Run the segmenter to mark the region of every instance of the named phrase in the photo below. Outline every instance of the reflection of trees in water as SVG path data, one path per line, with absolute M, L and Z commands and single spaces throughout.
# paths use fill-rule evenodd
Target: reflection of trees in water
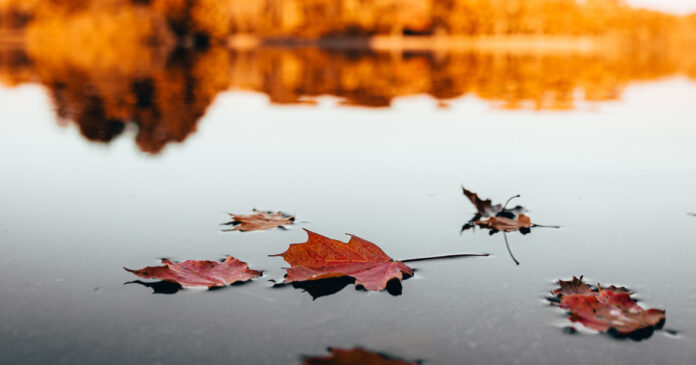
M 45 55 L 35 49 L 28 53 L 21 50 L 0 51 L 0 82 L 11 86 L 26 82 L 40 82 L 49 88 L 59 118 L 77 123 L 83 136 L 90 140 L 108 142 L 121 133 L 129 123 L 137 126 L 136 144 L 144 151 L 157 154 L 171 141 L 181 142 L 194 131 L 197 123 L 218 92 L 232 88 L 267 93 L 272 103 L 285 104 L 306 103 L 316 96 L 329 95 L 340 97 L 346 105 L 387 107 L 395 97 L 425 93 L 442 101 L 471 93 L 502 108 L 515 109 L 527 108 L 539 110 L 557 109 L 568 110 L 575 108 L 578 100 L 596 102 L 616 99 L 630 81 L 653 79 L 679 73 L 694 74 L 688 58 L 649 53 L 629 54 L 576 54 L 444 53 L 381 53 L 365 51 L 330 51 L 313 48 L 290 49 L 266 48 L 237 51 L 214 47 L 200 50 L 178 48 L 172 51 L 143 46 L 139 52 L 126 51 L 123 56 L 134 57 L 150 52 L 141 62 L 126 60 L 121 64 L 92 64 L 94 57 L 79 60 L 79 54 Z
M 73 120 L 79 127 L 82 134 L 89 140 L 107 142 L 111 140 L 122 132 L 126 124 L 133 123 L 138 127 L 136 142 L 144 152 L 159 153 L 169 141 L 183 142 L 195 129 L 196 124 L 216 94 L 227 86 L 226 82 L 221 82 L 214 73 L 217 68 L 214 62 L 224 61 L 226 53 L 212 50 L 200 52 L 177 50 L 170 55 L 166 63 L 143 72 L 131 74 L 113 74 L 89 71 L 67 67 L 59 67 L 52 70 L 43 69 L 41 81 L 49 87 L 59 118 Z
M 580 91 L 582 100 L 591 101 L 615 100 L 624 86 L 631 81 L 655 78 L 680 72 L 679 65 L 668 57 L 649 55 L 638 58 L 631 54 L 610 56 L 578 54 L 564 55 L 532 55 L 501 53 L 381 53 L 362 51 L 326 51 L 318 49 L 299 49 L 290 51 L 281 49 L 258 49 L 233 52 L 231 58 L 231 82 L 234 87 L 264 92 L 276 103 L 297 103 L 309 96 L 332 95 L 344 98 L 344 104 L 379 107 L 388 106 L 395 97 L 419 94 L 428 94 L 438 99 L 450 99 L 472 93 L 501 107 L 511 109 L 529 108 L 538 109 L 574 109 Z

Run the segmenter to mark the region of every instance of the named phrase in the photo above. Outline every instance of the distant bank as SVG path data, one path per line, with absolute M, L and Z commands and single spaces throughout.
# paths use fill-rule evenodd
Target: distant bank
M 369 37 L 323 37 L 314 39 L 285 37 L 269 37 L 265 38 L 247 34 L 231 35 L 226 44 L 232 49 L 248 49 L 260 47 L 294 48 L 313 47 L 329 49 L 366 49 L 378 51 L 427 51 L 468 52 L 474 51 L 495 52 L 546 53 L 590 53 L 596 51 L 609 41 L 605 37 L 532 35 L 493 35 L 471 36 L 402 36 L 380 35 Z

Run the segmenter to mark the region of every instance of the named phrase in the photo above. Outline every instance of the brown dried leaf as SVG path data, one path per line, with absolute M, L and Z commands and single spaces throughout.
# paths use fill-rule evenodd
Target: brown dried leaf
M 502 210 L 502 204 L 493 205 L 490 199 L 483 200 L 475 193 L 470 191 L 463 187 L 462 188 L 463 194 L 469 199 L 476 209 L 480 217 L 485 217 L 494 215 Z
M 516 220 L 504 217 L 490 217 L 484 220 L 478 220 L 474 223 L 481 228 L 485 228 L 497 231 L 511 232 L 519 230 L 527 230 L 534 226 L 529 217 L 523 214 L 519 214 Z
M 228 225 L 232 225 L 236 227 L 228 231 L 239 231 L 244 232 L 266 230 L 276 228 L 282 228 L 287 225 L 292 225 L 295 219 L 295 215 L 289 215 L 282 212 L 260 211 L 254 209 L 254 214 L 248 215 L 238 215 L 229 213 L 233 221 L 224 224 Z

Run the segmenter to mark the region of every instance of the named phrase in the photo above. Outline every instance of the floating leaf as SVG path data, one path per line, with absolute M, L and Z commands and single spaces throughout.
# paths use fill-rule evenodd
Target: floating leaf
M 580 322 L 586 327 L 602 332 L 607 332 L 619 336 L 628 336 L 638 339 L 650 336 L 653 330 L 661 328 L 665 320 L 665 311 L 656 309 L 643 310 L 631 297 L 631 292 L 625 288 L 612 286 L 604 289 L 600 286 L 593 288 L 583 282 L 581 275 L 580 279 L 574 277 L 571 281 L 559 281 L 560 288 L 552 292 L 559 298 L 560 307 L 569 311 L 569 319 L 574 322 Z
M 254 214 L 248 215 L 238 215 L 229 213 L 232 219 L 232 221 L 223 224 L 235 226 L 234 228 L 228 231 L 239 231 L 244 232 L 266 230 L 276 228 L 284 229 L 284 226 L 291 225 L 294 223 L 295 217 L 282 212 L 260 211 L 253 209 Z
M 527 210 L 523 207 L 518 205 L 511 209 L 507 209 L 507 203 L 514 198 L 519 197 L 518 195 L 512 197 L 504 204 L 497 204 L 493 205 L 490 199 L 482 200 L 477 194 L 470 191 L 463 187 L 462 188 L 463 194 L 469 199 L 478 212 L 465 224 L 461 227 L 461 232 L 469 229 L 475 226 L 476 222 L 482 218 L 491 217 L 493 216 L 514 219 L 519 214 Z
M 273 256 L 281 256 L 292 266 L 286 269 L 287 273 L 285 283 L 341 277 L 348 276 L 355 279 L 355 284 L 363 286 L 367 290 L 381 290 L 385 289 L 389 280 L 394 279 L 402 280 L 404 275 L 413 276 L 413 270 L 401 262 L 395 261 L 384 253 L 379 247 L 368 241 L 352 235 L 348 243 L 335 240 L 329 238 L 305 229 L 308 235 L 308 239 L 305 243 L 293 244 L 284 252 Z
M 163 266 L 146 267 L 139 270 L 132 270 L 124 267 L 124 269 L 140 277 L 149 279 L 156 278 L 165 281 L 177 283 L 183 286 L 188 286 L 219 287 L 238 282 L 246 281 L 260 276 L 263 272 L 249 269 L 247 263 L 238 260 L 229 255 L 223 262 L 204 260 L 189 260 L 179 263 L 171 261 L 167 259 L 162 260 Z
M 479 216 L 484 217 L 494 215 L 502 210 L 502 205 L 500 204 L 492 205 L 492 201 L 489 199 L 484 200 L 479 197 L 476 193 L 470 191 L 463 187 L 462 188 L 463 194 L 469 199 L 476 209 Z
M 536 226 L 535 224 L 531 223 L 531 219 L 527 216 L 523 214 L 519 214 L 516 220 L 504 217 L 490 217 L 484 220 L 478 220 L 474 223 L 481 228 L 490 229 L 490 235 L 500 231 L 508 232 L 519 231 L 524 234 L 525 234 L 530 232 L 530 228 Z
M 329 348 L 331 354 L 327 356 L 310 357 L 305 359 L 301 365 L 388 365 L 417 365 L 419 362 L 409 362 L 399 359 L 392 358 L 388 356 L 375 353 L 360 348 L 346 349 Z

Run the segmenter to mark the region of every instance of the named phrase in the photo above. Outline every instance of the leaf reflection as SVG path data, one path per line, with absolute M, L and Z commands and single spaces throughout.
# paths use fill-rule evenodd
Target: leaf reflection
M 349 285 L 354 284 L 356 279 L 347 276 L 341 277 L 295 282 L 289 284 L 283 283 L 277 283 L 273 285 L 273 288 L 280 288 L 288 286 L 291 286 L 296 289 L 301 289 L 306 292 L 315 300 L 321 297 L 332 295 L 339 292 Z M 399 279 L 392 279 L 387 284 L 385 291 L 393 296 L 398 296 L 402 294 L 402 285 Z M 356 290 L 361 291 L 366 291 L 360 286 L 356 286 Z M 403 281 L 411 277 L 408 276 L 404 276 Z

